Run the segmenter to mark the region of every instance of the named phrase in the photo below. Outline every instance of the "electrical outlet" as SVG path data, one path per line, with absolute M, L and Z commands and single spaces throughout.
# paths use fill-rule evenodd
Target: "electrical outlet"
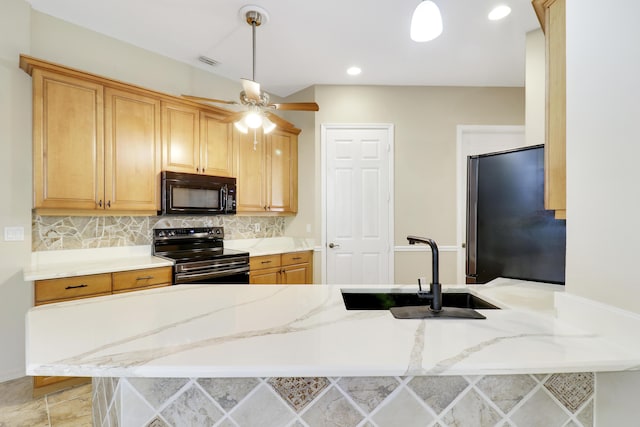
M 306 224 L 306 232 L 309 233 L 311 232 L 311 224 Z
M 261 224 L 259 223 L 255 223 L 254 225 L 253 223 L 254 232 L 260 232 L 261 230 Z
M 24 227 L 18 226 L 14 227 L 5 227 L 4 230 L 4 240 L 7 241 L 24 241 Z

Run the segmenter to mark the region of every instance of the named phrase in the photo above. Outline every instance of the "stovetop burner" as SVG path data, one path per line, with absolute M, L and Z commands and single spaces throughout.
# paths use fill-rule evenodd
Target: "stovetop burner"
M 229 249 L 224 248 L 224 232 L 222 227 L 192 227 L 188 228 L 178 228 L 154 229 L 153 255 L 173 260 L 173 284 L 248 284 L 250 267 L 249 256 L 248 252 Z
M 154 229 L 154 243 L 153 247 L 154 255 L 172 259 L 177 263 L 198 262 L 209 260 L 215 260 L 238 256 L 249 256 L 248 252 L 224 248 L 224 232 L 223 227 L 191 227 L 187 228 L 178 228 Z

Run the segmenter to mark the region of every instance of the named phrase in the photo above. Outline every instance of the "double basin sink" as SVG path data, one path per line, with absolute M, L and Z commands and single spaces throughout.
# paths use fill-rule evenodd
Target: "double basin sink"
M 395 307 L 422 306 L 427 306 L 431 304 L 429 299 L 418 296 L 417 292 L 406 289 L 401 289 L 392 291 L 387 289 L 352 289 L 342 289 L 342 296 L 347 310 L 388 310 Z M 442 292 L 442 306 L 447 307 L 469 309 L 498 309 L 500 308 L 468 292 Z

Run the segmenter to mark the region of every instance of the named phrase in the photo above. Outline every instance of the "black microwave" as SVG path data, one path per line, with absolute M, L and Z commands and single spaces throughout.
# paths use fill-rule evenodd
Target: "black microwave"
M 161 175 L 161 209 L 160 214 L 207 215 L 236 214 L 236 178 L 163 171 Z

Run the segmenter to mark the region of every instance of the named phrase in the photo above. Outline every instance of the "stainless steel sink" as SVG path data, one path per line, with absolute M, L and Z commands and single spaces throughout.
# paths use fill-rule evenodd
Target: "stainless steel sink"
M 431 300 L 419 297 L 415 291 L 403 290 L 398 290 L 392 291 L 385 289 L 376 290 L 374 289 L 342 289 L 342 296 L 347 310 L 388 310 L 394 307 L 421 306 L 429 306 Z M 442 292 L 442 307 L 449 307 L 469 309 L 498 309 L 500 308 L 468 292 Z

